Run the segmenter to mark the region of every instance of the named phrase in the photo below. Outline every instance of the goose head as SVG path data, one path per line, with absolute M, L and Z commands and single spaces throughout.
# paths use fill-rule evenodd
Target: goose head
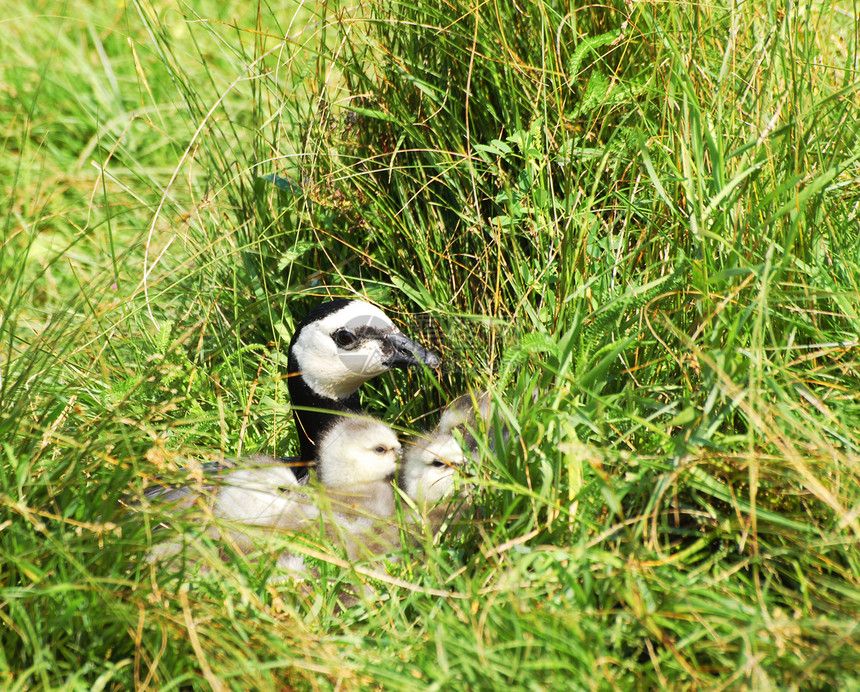
M 320 480 L 326 488 L 349 490 L 355 486 L 383 481 L 394 474 L 401 451 L 401 446 L 391 428 L 376 419 L 364 417 L 342 419 L 330 428 L 320 440 L 317 465 Z
M 299 378 L 316 398 L 345 401 L 365 382 L 393 368 L 405 367 L 422 364 L 434 369 L 440 365 L 440 358 L 406 337 L 381 310 L 370 304 L 359 300 L 338 299 L 323 304 L 310 312 L 297 328 L 290 345 L 290 383 Z

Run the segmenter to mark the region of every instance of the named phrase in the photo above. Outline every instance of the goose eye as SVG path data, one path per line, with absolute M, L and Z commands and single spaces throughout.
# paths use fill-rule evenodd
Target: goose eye
M 333 339 L 337 345 L 344 348 L 348 348 L 352 346 L 356 343 L 357 339 L 356 335 L 348 329 L 339 329 L 332 334 Z
M 376 447 L 375 447 L 374 451 L 378 454 L 384 454 L 387 450 L 385 446 L 380 445 Z
M 431 463 L 432 466 L 439 468 L 446 467 L 447 465 L 444 461 L 438 458 L 434 458 L 432 462 Z

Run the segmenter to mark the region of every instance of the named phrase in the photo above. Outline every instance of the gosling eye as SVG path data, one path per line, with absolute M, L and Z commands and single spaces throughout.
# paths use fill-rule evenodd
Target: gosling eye
M 379 445 L 375 447 L 374 452 L 378 454 L 383 454 L 387 452 L 387 448 L 381 445 Z
M 430 464 L 434 467 L 440 468 L 449 466 L 444 462 L 444 461 L 438 458 L 434 458 Z
M 351 331 L 348 329 L 342 328 L 337 330 L 332 334 L 332 338 L 339 347 L 346 348 L 351 348 L 357 343 L 357 336 Z

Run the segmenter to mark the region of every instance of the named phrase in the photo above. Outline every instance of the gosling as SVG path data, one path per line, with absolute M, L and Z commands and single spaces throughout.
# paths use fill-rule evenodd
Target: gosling
M 491 413 L 489 392 L 485 392 L 474 398 L 469 394 L 462 395 L 450 403 L 443 412 L 436 428 L 427 435 L 414 441 L 405 456 L 398 480 L 400 489 L 416 504 L 419 514 L 413 516 L 414 520 L 422 521 L 435 534 L 446 520 L 458 516 L 469 495 L 470 487 L 464 483 L 458 497 L 455 496 L 455 478 L 472 461 L 477 457 L 478 443 L 472 431 L 476 429 L 479 416 L 485 423 L 489 421 Z
M 401 452 L 401 446 L 394 432 L 381 421 L 367 417 L 343 419 L 330 428 L 320 439 L 317 469 L 322 488 L 321 509 L 325 514 L 323 521 L 328 535 L 337 540 L 344 546 L 350 559 L 376 556 L 395 547 L 395 533 L 391 521 L 395 513 L 394 489 L 392 482 Z

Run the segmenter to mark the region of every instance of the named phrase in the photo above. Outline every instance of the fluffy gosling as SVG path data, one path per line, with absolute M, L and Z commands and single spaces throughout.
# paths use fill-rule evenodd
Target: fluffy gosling
M 478 416 L 486 423 L 491 415 L 489 392 L 485 392 L 474 398 L 469 393 L 459 397 L 450 403 L 443 412 L 436 428 L 426 436 L 416 439 L 406 453 L 399 477 L 399 486 L 416 505 L 425 524 L 435 533 L 450 516 L 455 505 L 464 503 L 468 497 L 469 488 L 465 483 L 459 495 L 459 502 L 454 496 L 455 478 L 477 454 L 478 445 L 472 431 L 478 427 Z M 452 498 L 446 502 L 442 502 L 446 498 Z
M 319 446 L 317 469 L 323 492 L 322 504 L 327 511 L 323 519 L 328 535 L 337 538 L 346 548 L 350 558 L 355 559 L 361 555 L 370 556 L 389 551 L 393 546 L 393 531 L 390 521 L 395 512 L 394 490 L 392 481 L 401 452 L 401 446 L 394 432 L 382 422 L 372 418 L 361 417 L 342 419 L 322 436 Z

